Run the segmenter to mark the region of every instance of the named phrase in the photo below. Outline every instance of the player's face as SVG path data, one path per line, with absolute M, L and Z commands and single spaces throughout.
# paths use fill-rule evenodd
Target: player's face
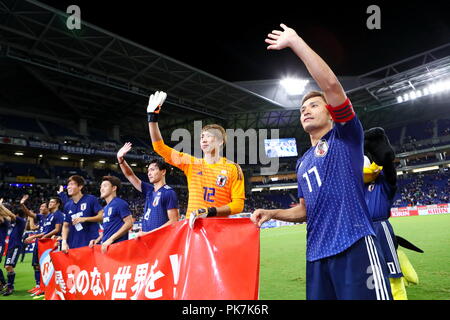
M 153 184 L 158 182 L 164 177 L 165 171 L 166 170 L 160 170 L 156 163 L 153 163 L 149 165 L 147 174 L 149 179 L 149 182 Z
M 100 190 L 100 195 L 102 199 L 104 199 L 110 196 L 115 190 L 113 185 L 108 181 L 104 181 L 101 183 Z
M 212 131 L 216 129 L 211 129 L 206 131 L 202 131 L 201 135 L 200 144 L 201 148 L 204 153 L 212 153 L 214 150 L 219 151 L 222 143 L 221 139 L 217 138 L 218 134 L 220 134 L 220 130 L 215 130 L 217 131 L 216 136 Z
M 49 202 L 48 206 L 49 210 L 52 210 L 58 207 L 58 202 L 56 200 L 52 199 Z
M 47 214 L 48 212 L 48 208 L 46 203 L 42 203 L 40 206 L 39 212 L 41 213 L 39 214 Z
M 72 180 L 68 182 L 67 189 L 68 195 L 71 196 L 76 195 L 81 192 L 82 186 L 80 186 L 74 181 Z
M 326 104 L 324 100 L 320 97 L 314 97 L 305 101 L 303 105 L 301 106 L 300 111 L 301 114 L 300 121 L 304 129 L 308 134 L 315 130 L 324 128 L 324 127 L 329 125 L 332 118 L 326 108 Z

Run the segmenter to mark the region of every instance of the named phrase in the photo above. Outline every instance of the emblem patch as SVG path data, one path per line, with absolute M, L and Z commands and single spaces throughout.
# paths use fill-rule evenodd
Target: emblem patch
M 320 140 L 317 145 L 314 152 L 316 157 L 323 157 L 327 154 L 328 150 L 328 144 L 326 140 Z
M 216 182 L 217 186 L 221 187 L 225 186 L 225 185 L 227 181 L 227 177 L 223 175 L 219 175 L 217 178 Z

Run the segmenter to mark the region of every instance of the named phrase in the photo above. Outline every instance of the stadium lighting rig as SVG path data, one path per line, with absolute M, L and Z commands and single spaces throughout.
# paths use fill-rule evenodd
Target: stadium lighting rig
M 402 94 L 397 96 L 397 102 L 400 103 L 406 102 L 412 100 L 434 94 L 436 94 L 450 91 L 450 78 L 446 79 L 432 83 L 426 86 L 424 86 L 416 90 L 411 90 Z
M 307 84 L 308 84 L 309 80 L 304 80 L 296 78 L 288 78 L 290 77 L 280 80 L 280 84 L 285 90 L 289 96 L 297 96 L 302 94 L 305 90 Z

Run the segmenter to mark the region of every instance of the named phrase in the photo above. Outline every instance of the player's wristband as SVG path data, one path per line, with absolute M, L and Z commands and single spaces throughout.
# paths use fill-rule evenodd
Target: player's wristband
M 209 206 L 208 211 L 207 217 L 213 217 L 217 216 L 217 208 L 215 207 L 210 207 Z
M 148 122 L 158 122 L 158 120 L 159 114 L 155 113 L 147 113 L 148 117 Z

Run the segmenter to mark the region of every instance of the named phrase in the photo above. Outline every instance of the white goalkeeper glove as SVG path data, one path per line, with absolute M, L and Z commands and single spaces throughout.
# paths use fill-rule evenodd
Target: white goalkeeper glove
M 149 100 L 148 107 L 147 105 L 148 122 L 157 122 L 158 120 L 158 116 L 162 106 L 167 96 L 166 92 L 160 91 L 156 91 L 154 94 L 150 95 Z
M 201 208 L 190 213 L 189 221 L 189 225 L 192 230 L 194 226 L 194 224 L 197 218 L 201 218 L 212 217 L 217 216 L 217 208 L 213 207 L 208 207 L 210 208 Z

